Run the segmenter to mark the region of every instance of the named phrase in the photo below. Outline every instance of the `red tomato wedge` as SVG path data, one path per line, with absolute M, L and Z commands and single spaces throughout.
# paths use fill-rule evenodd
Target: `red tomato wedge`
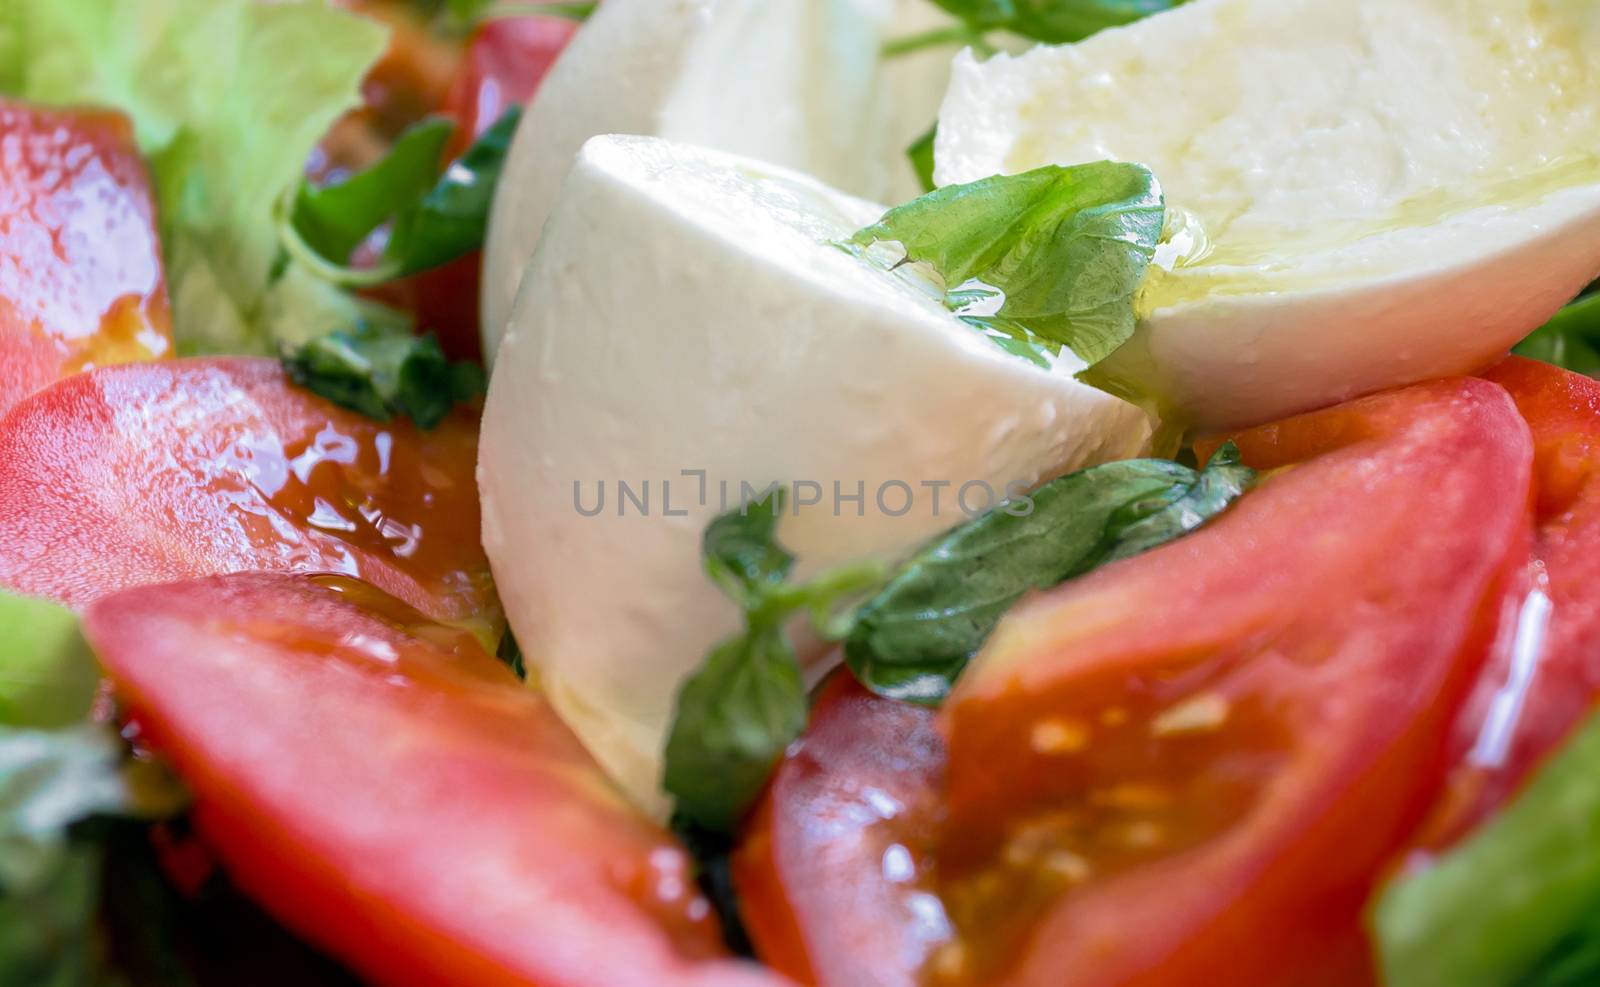
M 492 608 L 492 590 L 480 542 L 475 481 L 476 420 L 463 411 L 429 433 L 404 422 L 380 423 L 340 408 L 290 384 L 275 360 L 251 358 L 183 360 L 99 368 L 56 383 L 19 404 L 0 420 L 0 585 L 78 606 L 131 586 L 246 570 L 333 572 L 361 577 L 437 619 L 463 619 Z
M 450 147 L 451 157 L 465 151 L 473 139 L 489 128 L 512 106 L 524 104 L 533 96 L 548 71 L 575 33 L 579 25 L 570 19 L 552 16 L 520 16 L 488 19 L 473 32 L 464 61 L 445 99 L 445 110 L 458 122 L 458 130 Z
M 1355 987 L 1373 976 L 1359 918 L 1370 889 L 1410 838 L 1442 786 L 1450 726 L 1490 647 L 1501 597 L 1525 558 L 1532 452 L 1527 429 L 1500 386 L 1459 378 L 1391 392 L 1253 430 L 1238 437 L 1246 461 L 1273 474 L 1201 532 L 1024 601 L 1002 624 L 935 720 L 948 752 L 940 773 L 919 714 L 871 699 L 827 704 L 774 783 L 741 860 L 749 921 L 762 951 L 822 985 L 978 984 L 1065 987 Z M 955 933 L 916 970 L 903 903 L 920 890 L 935 890 Z M 888 886 L 885 852 L 931 845 L 918 858 L 913 885 Z M 870 791 L 888 792 L 909 810 L 891 819 L 867 811 Z M 901 765 L 900 787 L 885 787 L 885 765 Z M 849 971 L 831 958 L 847 951 L 860 966 Z
M 1507 389 L 1533 433 L 1535 533 L 1524 586 L 1509 601 L 1506 624 L 1493 657 L 1459 720 L 1454 760 L 1461 765 L 1452 779 L 1451 791 L 1430 824 L 1427 844 L 1449 843 L 1511 799 L 1542 759 L 1560 745 L 1600 700 L 1600 575 L 1600 382 L 1550 365 L 1512 357 L 1484 375 Z
M 245 574 L 136 589 L 101 600 L 86 611 L 85 630 L 146 741 L 170 761 L 195 795 L 195 823 L 239 884 L 284 923 L 376 983 L 401 987 L 644 987 L 772 987 L 778 979 L 724 956 L 716 920 L 692 880 L 687 853 L 627 805 L 538 693 L 526 688 L 464 633 L 435 624 L 362 584 L 339 577 Z
M 144 360 L 165 356 L 172 350 L 171 327 L 149 178 L 126 116 L 111 111 L 41 109 L 0 100 L 0 413 L 41 386 L 90 366 Z
M 747 929 L 766 963 L 801 982 L 868 987 L 915 983 L 931 951 L 950 935 L 941 905 L 917 867 L 933 844 L 945 753 L 931 709 L 872 696 L 847 674 L 838 673 L 819 697 L 805 736 L 791 748 L 749 824 L 734 861 L 734 876 Z
M 957 981 L 1075 987 L 1227 983 L 1234 986 L 1361 983 L 1367 963 L 1359 938 L 1359 913 L 1376 878 L 1413 831 L 1442 782 L 1441 758 L 1453 715 L 1489 649 L 1500 597 L 1524 553 L 1532 451 L 1527 430 L 1504 391 L 1486 381 L 1462 379 L 1419 385 L 1252 430 L 1237 437 L 1246 461 L 1260 469 L 1283 469 L 1203 531 L 1034 599 L 1009 616 L 939 715 L 949 749 L 949 827 L 938 855 L 942 884 L 961 937 L 936 961 Z

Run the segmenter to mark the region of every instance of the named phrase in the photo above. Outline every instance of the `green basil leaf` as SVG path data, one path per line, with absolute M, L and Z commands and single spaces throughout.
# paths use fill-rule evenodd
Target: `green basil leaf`
M 94 844 L 75 844 L 63 850 L 41 878 L 25 890 L 0 894 L 0 984 L 34 987 L 112 987 L 123 981 L 110 972 L 107 947 L 97 920 L 101 900 L 103 849 Z
M 1123 25 L 1178 6 L 1185 0 L 933 0 L 941 7 L 980 30 L 1005 30 L 1036 41 L 1054 44 L 1075 42 L 1104 29 Z
M 1539 987 L 1595 983 L 1600 971 L 1596 953 L 1600 938 L 1600 717 L 1593 717 L 1536 774 L 1520 795 L 1494 819 L 1423 871 L 1399 877 L 1383 891 L 1375 912 L 1376 943 L 1385 982 L 1390 987 Z
M 777 522 L 783 511 L 785 500 L 783 489 L 777 487 L 766 498 L 720 516 L 708 526 L 702 540 L 702 552 L 707 572 L 714 583 L 748 610 L 760 607 L 765 595 L 787 579 L 795 560 L 776 540 Z
M 927 263 L 944 282 L 954 304 L 973 281 L 1004 299 L 992 316 L 958 312 L 970 322 L 1014 337 L 1019 329 L 1057 346 L 1064 344 L 1088 365 L 1103 359 L 1131 336 L 1135 327 L 1134 299 L 1159 243 L 1165 212 L 1160 186 L 1148 170 L 1136 164 L 1101 162 L 1067 167 L 1049 166 L 1014 176 L 998 176 L 971 183 L 944 187 L 894 209 L 850 239 L 850 246 L 863 251 L 878 242 L 893 241 L 904 247 L 906 261 Z
M 402 276 L 437 267 L 482 248 L 495 190 L 521 115 L 520 107 L 512 107 L 493 125 L 478 137 L 463 155 L 447 167 L 437 183 L 414 208 L 400 210 L 395 217 L 383 264 Z
M 292 380 L 324 398 L 383 422 L 397 415 L 408 417 L 423 429 L 430 429 L 442 422 L 456 404 L 473 399 L 485 390 L 483 369 L 472 363 L 449 363 L 432 334 L 419 336 L 360 322 L 352 331 L 334 331 L 307 343 L 283 357 L 283 363 Z
M 934 151 L 937 135 L 937 122 L 907 148 L 906 154 L 916 174 L 921 187 L 925 193 L 933 192 L 936 187 L 934 179 L 934 170 L 935 166 Z
M 296 193 L 289 219 L 300 239 L 322 256 L 343 264 L 369 235 L 398 211 L 414 208 L 437 182 L 444 148 L 454 130 L 454 124 L 446 118 L 433 117 L 415 124 L 397 139 L 385 157 L 367 169 L 338 182 L 320 187 L 302 181 Z
M 1254 477 L 1230 446 L 1219 452 L 1202 473 L 1163 459 L 1112 463 L 1076 472 L 1045 484 L 1024 501 L 1004 505 L 932 541 L 905 562 L 881 592 L 858 609 L 845 648 L 845 661 L 864 686 L 889 698 L 931 704 L 942 701 L 961 672 L 1004 615 L 1026 592 L 1048 588 L 1103 564 L 1143 552 L 1185 534 L 1221 512 L 1241 494 Z
M 779 624 L 756 628 L 715 648 L 700 671 L 687 679 L 678 693 L 676 714 L 665 750 L 664 789 L 675 798 L 677 811 L 689 821 L 717 832 L 731 832 L 759 793 L 784 750 L 803 730 L 808 712 L 808 700 L 797 658 Z
M 1549 363 L 1593 377 L 1600 377 L 1600 292 L 1591 287 L 1588 292 L 1561 310 L 1546 324 L 1531 334 L 1515 347 L 1514 353 Z

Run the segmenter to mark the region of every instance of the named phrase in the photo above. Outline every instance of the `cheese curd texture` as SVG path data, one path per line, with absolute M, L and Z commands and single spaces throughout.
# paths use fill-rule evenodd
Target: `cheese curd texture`
M 1169 412 L 1194 424 L 1241 425 L 1416 379 L 1477 369 L 1542 322 L 1600 269 L 1600 69 L 1591 55 L 1600 39 L 1600 5 L 1574 0 L 1200 0 L 1185 7 L 1071 46 L 1039 48 L 1019 57 L 959 58 L 941 117 L 936 176 L 945 185 L 1057 163 L 1112 159 L 1142 162 L 1156 173 L 1188 237 L 1144 286 L 1141 336 L 1107 368 L 1132 380 L 1148 378 Z
M 678 686 L 716 643 L 740 630 L 741 614 L 705 577 L 699 546 L 705 526 L 748 491 L 782 483 L 792 495 L 779 537 L 801 559 L 800 575 L 861 558 L 896 559 L 927 538 L 966 519 L 959 500 L 981 511 L 989 490 L 1024 489 L 1070 469 L 1139 453 L 1148 439 L 1148 422 L 1136 408 L 1074 381 L 1070 363 L 1048 371 L 1006 353 L 952 316 L 932 288 L 904 269 L 892 274 L 831 244 L 878 218 L 884 207 L 840 194 L 801 175 L 701 148 L 641 137 L 598 137 L 587 143 L 556 202 L 525 278 L 495 372 L 483 420 L 480 471 L 486 547 L 518 642 L 552 700 L 598 758 L 640 804 L 660 811 L 660 755 Z

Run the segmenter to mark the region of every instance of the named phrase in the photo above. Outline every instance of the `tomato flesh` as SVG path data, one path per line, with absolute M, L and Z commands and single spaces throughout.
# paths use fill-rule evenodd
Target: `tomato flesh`
M 935 720 L 948 754 L 929 765 L 904 738 L 818 713 L 818 724 L 781 770 L 751 836 L 745 887 L 777 888 L 747 903 L 775 917 L 749 919 L 764 952 L 805 956 L 788 964 L 823 984 L 958 984 L 1117 987 L 1362 985 L 1373 975 L 1359 917 L 1371 889 L 1414 833 L 1443 784 L 1449 729 L 1494 640 L 1499 602 L 1525 557 L 1532 451 L 1527 429 L 1504 390 L 1481 379 L 1426 383 L 1256 429 L 1237 436 L 1247 463 L 1275 473 L 1201 532 L 1024 601 L 1002 624 Z M 929 846 L 917 864 L 917 887 L 935 890 L 955 933 L 914 970 L 900 949 L 909 932 L 881 873 L 884 846 Z M 850 803 L 897 759 L 928 780 L 921 796 L 901 792 L 900 803 L 935 807 L 888 821 L 861 814 L 834 828 L 773 822 Z M 822 729 L 882 746 L 872 754 L 809 746 Z M 832 846 L 855 861 L 807 869 Z M 808 750 L 830 752 L 831 763 L 795 763 Z M 847 971 L 827 959 L 847 951 L 862 969 Z
M 777 980 L 725 957 L 715 919 L 692 879 L 687 853 L 627 805 L 540 695 L 524 686 L 462 631 L 438 625 L 361 583 L 341 577 L 242 574 L 131 590 L 99 601 L 86 611 L 85 629 L 147 744 L 168 759 L 193 792 L 195 824 L 239 885 L 284 923 L 376 983 L 404 987 L 671 985 L 773 985 Z
M 1511 799 L 1533 771 L 1593 710 L 1600 691 L 1600 599 L 1595 588 L 1600 585 L 1600 381 L 1543 363 L 1512 357 L 1484 375 L 1507 389 L 1531 428 L 1534 446 L 1534 536 L 1528 564 L 1518 591 L 1507 600 L 1505 625 L 1492 658 L 1458 721 L 1452 760 L 1456 765 L 1449 792 L 1432 819 L 1424 843 L 1435 847 L 1455 841 Z
M 245 570 L 333 572 L 364 578 L 437 619 L 464 619 L 493 610 L 488 567 L 480 546 L 475 470 L 477 426 L 472 413 L 462 411 L 428 433 L 401 421 L 380 424 L 292 386 L 276 361 L 256 358 L 195 359 L 106 367 L 68 378 L 26 399 L 0 420 L 0 583 L 21 592 L 47 596 L 77 607 L 130 586 Z
M 172 352 L 171 326 L 149 179 L 126 116 L 112 111 L 43 109 L 0 100 L 0 259 L 0 413 L 51 381 L 91 366 L 154 359 Z
M 933 844 L 944 758 L 943 741 L 934 728 L 932 709 L 874 697 L 845 673 L 836 674 L 819 697 L 805 736 L 790 749 L 749 826 L 733 863 L 745 923 L 763 961 L 800 982 L 873 987 L 915 983 L 929 955 L 950 933 L 941 905 L 920 865 Z

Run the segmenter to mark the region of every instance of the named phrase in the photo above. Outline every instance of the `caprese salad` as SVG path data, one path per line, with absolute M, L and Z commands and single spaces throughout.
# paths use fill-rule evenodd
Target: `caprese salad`
M 0 987 L 500 987 L 1574 987 L 1600 983 L 1600 93 L 1600 4 L 1579 0 L 0 0 Z

